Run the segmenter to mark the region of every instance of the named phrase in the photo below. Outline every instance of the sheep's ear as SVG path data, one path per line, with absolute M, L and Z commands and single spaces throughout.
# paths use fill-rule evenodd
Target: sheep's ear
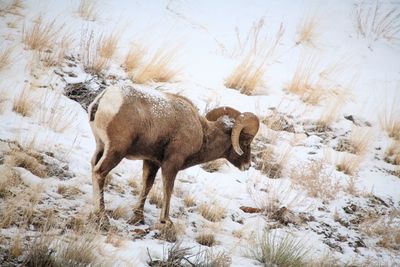
M 240 112 L 233 108 L 226 106 L 224 107 L 222 107 L 216 108 L 210 111 L 206 114 L 206 119 L 210 121 L 215 121 L 222 116 L 226 115 L 230 117 L 231 118 L 235 118 L 241 114 Z

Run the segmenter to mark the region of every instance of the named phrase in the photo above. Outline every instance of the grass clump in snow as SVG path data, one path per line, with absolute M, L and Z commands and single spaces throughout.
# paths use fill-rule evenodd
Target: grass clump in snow
M 212 247 L 212 246 L 216 244 L 216 241 L 215 236 L 212 232 L 208 231 L 202 231 L 204 232 L 200 232 L 196 237 L 196 242 L 204 246 Z
M 387 149 L 385 153 L 385 161 L 392 164 L 396 165 L 400 165 L 400 141 L 394 141 Z
M 156 206 L 157 208 L 161 208 L 163 203 L 163 193 L 160 187 L 160 186 L 156 185 L 158 186 L 153 186 L 153 187 L 150 192 L 148 196 L 149 202 L 151 204 L 157 205 Z
M 54 236 L 54 234 L 46 233 L 40 233 L 29 246 L 25 260 L 25 264 L 28 266 L 86 266 L 97 263 L 100 263 L 96 252 L 98 249 L 98 243 L 95 239 L 95 235 L 91 233 L 83 233 L 79 234 L 73 233 L 68 233 L 61 236 Z
M 97 15 L 98 3 L 99 5 L 98 1 L 94 0 L 80 0 L 80 1 L 77 12 L 81 18 L 85 19 L 83 20 L 93 21 L 96 19 Z
M 189 194 L 185 194 L 183 197 L 183 200 L 185 207 L 192 207 L 196 206 L 196 199 L 193 195 Z
M 390 107 L 386 108 L 383 113 L 380 117 L 380 124 L 382 128 L 388 135 L 390 137 L 398 141 L 400 141 L 400 111 L 399 107 L 400 101 L 397 100 L 399 99 L 394 98 L 393 102 Z
M 211 249 L 205 250 L 195 253 L 192 252 L 192 248 L 188 247 L 183 247 L 180 241 L 164 249 L 162 259 L 153 259 L 148 251 L 149 258 L 148 265 L 154 267 L 159 267 L 174 266 L 178 267 L 201 266 L 211 266 L 226 267 L 230 266 L 232 261 L 230 256 L 224 251 L 220 252 L 215 252 Z
M 376 1 L 374 2 L 361 2 L 357 3 L 353 11 L 352 18 L 353 16 L 354 25 L 356 33 L 363 38 L 373 42 L 380 40 L 384 40 L 393 43 L 397 42 L 400 37 L 400 25 L 398 22 L 400 18 L 400 11 L 398 7 L 382 1 Z
M 123 218 L 126 219 L 130 216 L 128 216 L 130 209 L 127 205 L 120 205 L 111 212 L 111 217 L 116 220 Z
M 267 146 L 266 148 L 258 152 L 257 151 L 256 164 L 256 168 L 260 169 L 262 173 L 272 179 L 276 179 L 281 177 L 284 169 L 290 157 L 291 153 L 291 148 L 289 145 L 287 148 L 283 149 L 281 153 L 277 153 L 275 148 L 271 146 Z
M 295 266 L 307 266 L 307 260 L 308 250 L 303 246 L 301 241 L 296 239 L 290 234 L 285 234 L 282 236 L 278 236 L 276 232 L 272 233 L 268 230 L 264 230 L 262 236 L 255 240 L 254 245 L 249 249 L 248 253 L 250 257 L 260 262 L 265 266 L 280 266 L 284 267 Z
M 5 164 L 14 167 L 20 167 L 25 169 L 29 171 L 33 174 L 41 178 L 47 177 L 48 171 L 46 166 L 43 161 L 42 157 L 33 151 L 25 150 L 21 148 L 14 148 L 9 152 L 5 155 L 4 160 Z
M 130 79 L 135 83 L 143 84 L 151 82 L 170 82 L 176 79 L 176 78 L 179 73 L 177 69 L 173 67 L 174 62 L 176 59 L 178 49 L 175 47 L 170 48 L 160 47 L 151 55 L 143 59 L 135 71 L 129 73 Z
M 31 115 L 33 110 L 33 99 L 30 91 L 30 87 L 25 86 L 22 90 L 13 100 L 13 103 L 12 110 L 17 113 L 25 117 Z
M 319 36 L 318 27 L 318 18 L 314 15 L 308 15 L 302 19 L 299 25 L 297 30 L 296 45 L 307 45 L 312 47 L 316 47 L 317 40 Z
M 226 159 L 218 159 L 216 160 L 215 160 L 205 163 L 201 165 L 202 169 L 203 169 L 208 172 L 212 173 L 213 172 L 219 171 L 222 167 L 228 163 Z
M 343 172 L 348 175 L 352 176 L 353 175 L 358 171 L 360 166 L 364 159 L 363 156 L 361 156 L 350 154 L 345 152 L 339 154 L 337 159 L 336 162 L 336 169 L 339 171 Z
M 1 170 L 2 175 L 0 177 L 0 198 L 7 198 L 8 196 L 12 196 L 14 188 L 19 186 L 23 184 L 22 180 L 18 172 L 16 171 L 11 167 L 6 164 L 3 164 L 0 170 Z
M 263 32 L 265 28 L 265 22 L 264 17 L 254 22 L 247 35 L 244 39 L 240 37 L 238 29 L 236 31 L 238 42 L 238 55 L 240 59 L 238 64 L 228 76 L 225 81 L 224 85 L 228 88 L 237 89 L 243 94 L 250 95 L 254 93 L 254 91 L 264 85 L 263 77 L 266 71 L 267 66 L 280 42 L 284 34 L 284 26 L 281 24 L 273 39 L 269 38 L 267 34 Z
M 222 220 L 225 216 L 226 211 L 225 208 L 220 205 L 215 201 L 211 203 L 202 203 L 198 208 L 198 210 L 203 217 L 208 220 L 212 222 L 218 222 Z
M 84 29 L 81 35 L 80 54 L 84 70 L 89 73 L 95 75 L 99 75 L 109 67 L 111 60 L 111 58 L 115 55 L 118 43 L 118 34 L 103 35 L 105 34 L 96 35 L 93 30 Z
M 70 199 L 72 199 L 79 194 L 83 193 L 82 192 L 77 186 L 71 186 L 60 184 L 59 184 L 57 188 L 57 193 L 61 195 L 65 198 Z
M 61 32 L 62 27 L 56 25 L 56 20 L 49 22 L 45 22 L 42 16 L 39 15 L 35 18 L 31 27 L 24 26 L 22 32 L 22 41 L 28 49 L 42 51 L 42 50 L 51 49 L 54 45 L 58 39 Z
M 127 73 L 130 73 L 138 68 L 141 64 L 143 60 L 146 53 L 146 50 L 138 44 L 134 43 L 131 47 L 128 52 L 125 56 L 122 66 Z
M 0 72 L 7 68 L 8 67 L 10 63 L 10 59 L 12 54 L 13 49 L 12 47 L 8 47 L 6 48 L 2 48 L 0 51 Z
M 335 177 L 333 176 L 332 172 L 327 171 L 326 166 L 323 160 L 319 160 L 315 161 L 312 161 L 304 165 L 295 167 L 291 171 L 290 176 L 293 182 L 297 185 L 299 185 L 306 190 L 307 194 L 312 197 L 319 197 L 325 200 L 331 200 L 335 198 L 339 191 L 341 187 L 339 182 L 335 181 Z

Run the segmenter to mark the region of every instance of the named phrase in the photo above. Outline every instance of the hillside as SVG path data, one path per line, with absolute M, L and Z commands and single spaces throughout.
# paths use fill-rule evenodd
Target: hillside
M 0 266 L 400 266 L 400 5 L 395 1 L 217 1 L 112 1 L 78 0 L 74 1 L 2 0 L 0 7 Z M 107 177 L 105 204 L 110 226 L 104 230 L 93 221 L 92 184 L 90 160 L 95 150 L 95 141 L 89 125 L 87 106 L 102 90 L 111 85 L 136 87 L 150 94 L 154 90 L 182 95 L 192 100 L 201 115 L 218 106 L 230 106 L 242 112 L 253 112 L 261 120 L 260 129 L 252 144 L 252 167 L 242 172 L 223 159 L 189 168 L 178 173 L 171 202 L 172 229 L 159 228 L 158 222 L 162 197 L 161 171 L 144 207 L 145 224 L 137 226 L 129 224 L 141 188 L 142 161 L 123 160 Z

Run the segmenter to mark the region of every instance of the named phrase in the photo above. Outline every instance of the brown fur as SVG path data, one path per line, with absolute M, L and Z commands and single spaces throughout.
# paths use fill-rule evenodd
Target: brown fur
M 250 144 L 254 136 L 241 132 L 239 143 L 245 154 L 240 156 L 233 150 L 231 139 L 232 126 L 220 119 L 211 122 L 199 115 L 194 105 L 186 98 L 173 94 L 163 94 L 146 89 L 149 93 L 142 89 L 137 89 L 128 86 L 122 88 L 112 87 L 108 88 L 105 93 L 96 98 L 89 107 L 89 118 L 94 118 L 90 124 L 96 140 L 96 151 L 92 158 L 94 198 L 96 209 L 101 215 L 104 211 L 103 189 L 105 176 L 124 158 L 143 160 L 143 188 L 139 197 L 139 202 L 135 210 L 135 215 L 129 222 L 134 223 L 143 222 L 143 210 L 146 197 L 152 186 L 158 169 L 162 170 L 164 200 L 160 218 L 161 223 L 169 222 L 169 203 L 177 171 L 202 163 L 221 158 L 225 158 L 240 169 L 247 169 L 250 165 Z

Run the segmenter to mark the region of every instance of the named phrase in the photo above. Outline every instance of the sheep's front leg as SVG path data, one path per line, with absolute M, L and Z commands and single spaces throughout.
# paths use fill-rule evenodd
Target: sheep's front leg
M 162 208 L 160 216 L 160 222 L 163 224 L 172 224 L 172 222 L 169 217 L 170 201 L 176 176 L 179 169 L 176 166 L 176 162 L 174 162 L 175 164 L 168 164 L 168 162 L 166 162 L 162 167 L 163 189 L 163 198 L 164 196 Z
M 128 223 L 133 224 L 144 223 L 144 216 L 143 214 L 144 210 L 144 206 L 147 196 L 153 185 L 159 166 L 150 161 L 144 159 L 143 164 L 142 183 L 143 183 L 141 192 L 140 193 L 138 203 L 134 210 L 134 215 L 128 222 Z

